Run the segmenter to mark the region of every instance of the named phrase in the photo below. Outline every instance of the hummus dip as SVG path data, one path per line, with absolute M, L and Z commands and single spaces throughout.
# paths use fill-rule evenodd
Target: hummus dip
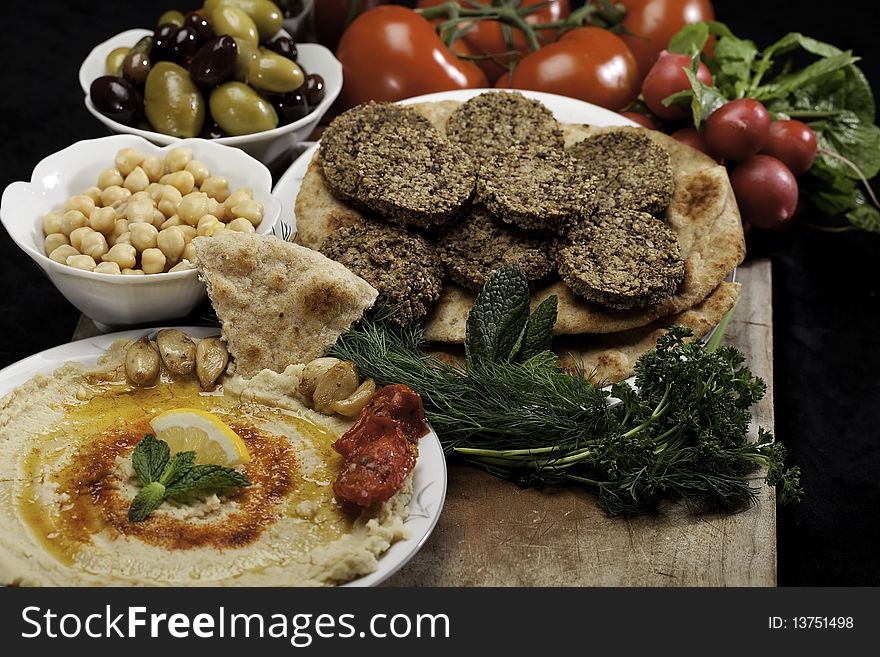
M 164 379 L 153 388 L 133 388 L 126 383 L 122 365 L 126 341 L 118 341 L 93 367 L 69 362 L 49 376 L 37 375 L 0 401 L 0 583 L 8 585 L 233 585 L 314 586 L 339 584 L 377 569 L 377 558 L 395 541 L 406 537 L 405 520 L 412 491 L 411 475 L 400 492 L 379 506 L 352 517 L 336 500 L 331 487 L 343 460 L 330 446 L 351 422 L 313 412 L 288 393 L 297 389 L 303 365 L 292 365 L 282 374 L 264 370 L 248 381 L 237 377 L 226 380 L 220 394 L 203 394 L 196 383 Z M 167 500 L 142 523 L 129 523 L 126 511 L 140 487 L 130 459 L 134 446 L 150 429 L 149 420 L 161 411 L 181 407 L 201 408 L 217 415 L 244 439 L 252 459 L 241 468 L 254 485 L 241 489 L 192 493 L 185 499 Z

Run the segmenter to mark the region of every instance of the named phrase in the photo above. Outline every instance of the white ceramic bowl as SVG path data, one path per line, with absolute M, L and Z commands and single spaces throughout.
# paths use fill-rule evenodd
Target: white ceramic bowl
M 248 135 L 224 137 L 212 140 L 213 142 L 240 148 L 266 164 L 270 164 L 281 159 L 292 145 L 304 140 L 309 136 L 340 93 L 342 86 L 342 66 L 329 49 L 319 44 L 297 43 L 298 59 L 307 72 L 321 75 L 325 82 L 325 97 L 310 114 L 294 122 L 269 130 Z M 137 135 L 161 145 L 169 144 L 178 141 L 176 137 L 119 123 L 98 111 L 93 104 L 89 94 L 92 81 L 106 74 L 105 61 L 108 54 L 117 47 L 131 47 L 141 38 L 153 32 L 145 29 L 132 29 L 121 33 L 94 47 L 82 64 L 79 71 L 79 80 L 84 93 L 86 109 L 113 132 Z
M 45 254 L 41 220 L 46 213 L 62 206 L 65 200 L 95 184 L 99 173 L 112 166 L 117 152 L 124 147 L 135 147 L 146 154 L 162 157 L 175 147 L 192 148 L 194 158 L 204 162 L 213 174 L 226 177 L 231 189 L 253 188 L 254 198 L 264 206 L 264 218 L 257 228 L 258 233 L 269 234 L 280 216 L 281 203 L 271 195 L 272 177 L 266 166 L 241 150 L 203 139 L 176 140 L 162 148 L 136 135 L 116 135 L 101 138 L 80 141 L 43 159 L 34 169 L 30 182 L 13 182 L 4 190 L 0 204 L 0 221 L 15 242 L 45 273 L 62 294 L 85 315 L 107 326 L 128 326 L 185 317 L 205 298 L 206 291 L 195 270 L 137 276 L 105 274 L 76 269 L 49 259 Z

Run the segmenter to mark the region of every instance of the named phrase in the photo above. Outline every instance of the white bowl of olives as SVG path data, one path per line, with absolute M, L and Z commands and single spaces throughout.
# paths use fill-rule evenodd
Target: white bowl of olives
M 281 161 L 295 143 L 306 140 L 342 90 L 341 64 L 325 46 L 311 43 L 296 44 L 281 27 L 282 18 L 275 5 L 267 0 L 206 0 L 203 14 L 171 12 L 162 15 L 155 30 L 133 29 L 119 34 L 94 47 L 80 67 L 79 78 L 88 111 L 112 131 L 137 135 L 158 144 L 169 144 L 180 138 L 201 137 L 242 149 L 268 165 Z M 245 9 L 254 14 L 254 7 L 268 15 L 251 19 Z
M 271 175 L 266 166 L 241 150 L 204 139 L 182 139 L 161 147 L 135 135 L 115 135 L 80 141 L 43 159 L 36 165 L 29 182 L 13 182 L 4 190 L 0 204 L 0 222 L 19 247 L 38 265 L 69 302 L 93 320 L 109 326 L 128 326 L 181 318 L 191 313 L 207 294 L 192 263 L 192 239 L 228 231 L 272 234 L 280 216 L 281 204 L 271 194 Z

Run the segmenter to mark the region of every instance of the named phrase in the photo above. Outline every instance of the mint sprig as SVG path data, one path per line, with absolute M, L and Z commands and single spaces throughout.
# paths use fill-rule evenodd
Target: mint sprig
M 142 522 L 169 497 L 182 495 L 195 490 L 222 488 L 244 487 L 252 485 L 249 479 L 237 470 L 214 464 L 205 464 L 195 465 L 196 455 L 194 451 L 179 452 L 170 456 L 170 448 L 165 441 L 157 440 L 153 434 L 146 434 L 136 446 L 132 455 L 132 465 L 143 487 L 132 501 L 128 514 L 129 522 Z

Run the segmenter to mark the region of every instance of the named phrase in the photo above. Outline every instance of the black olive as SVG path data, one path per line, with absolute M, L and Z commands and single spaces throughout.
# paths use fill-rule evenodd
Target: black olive
M 199 86 L 205 88 L 213 87 L 225 81 L 232 75 L 238 54 L 238 48 L 234 38 L 228 35 L 224 35 L 210 39 L 193 56 L 189 66 L 190 78 Z
M 308 114 L 310 110 L 304 94 L 299 89 L 285 94 L 269 96 L 268 99 L 274 107 L 278 115 L 279 121 L 279 125 L 283 125 L 291 123 L 302 118 Z
M 126 79 L 114 76 L 102 76 L 94 80 L 90 87 L 90 97 L 97 110 L 118 122 L 128 125 L 135 125 L 143 115 L 143 99 L 139 91 Z
M 325 95 L 325 84 L 324 80 L 320 75 L 314 74 L 310 74 L 306 76 L 302 90 L 306 98 L 308 105 L 312 107 L 320 103 L 323 99 Z
M 295 42 L 292 38 L 285 36 L 279 36 L 265 44 L 269 49 L 295 62 L 297 61 L 298 55 L 297 47 Z
M 173 24 L 163 24 L 158 27 L 155 33 L 154 43 L 150 52 L 150 57 L 153 62 L 162 61 L 174 61 L 175 55 L 173 47 L 176 34 L 179 28 Z
M 209 20 L 204 16 L 193 12 L 185 14 L 184 26 L 192 28 L 196 34 L 199 44 L 203 44 L 215 36 Z
M 182 27 L 177 30 L 173 37 L 173 41 L 171 45 L 174 61 L 182 63 L 186 62 L 195 54 L 198 49 L 198 43 L 195 30 L 189 27 Z
M 199 135 L 200 138 L 207 139 L 215 139 L 228 136 L 219 126 L 217 123 L 210 119 L 205 121 L 204 127 Z

